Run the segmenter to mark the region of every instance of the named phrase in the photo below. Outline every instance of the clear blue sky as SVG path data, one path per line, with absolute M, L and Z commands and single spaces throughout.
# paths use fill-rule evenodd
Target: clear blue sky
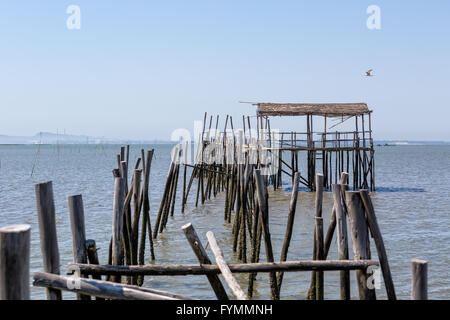
M 373 111 L 375 139 L 450 140 L 450 87 L 450 0 L 420 1 L 298 1 L 98 1 L 11 1 L 0 2 L 0 134 L 31 135 L 39 131 L 65 130 L 69 133 L 116 138 L 145 139 L 169 139 L 171 131 L 176 128 L 192 129 L 193 121 L 202 119 L 203 112 L 235 115 L 254 114 L 254 108 L 237 101 L 303 102 L 367 102 Z M 366 25 L 366 8 L 373 3 L 381 8 L 381 30 L 367 30 Z M 81 30 L 66 29 L 67 7 L 73 3 L 81 8 Z M 373 68 L 375 77 L 367 78 L 362 75 L 368 68 Z

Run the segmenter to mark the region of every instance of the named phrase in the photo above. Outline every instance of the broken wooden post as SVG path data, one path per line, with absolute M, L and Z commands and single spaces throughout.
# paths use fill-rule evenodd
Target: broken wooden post
M 411 259 L 412 284 L 412 288 L 411 299 L 414 300 L 428 300 L 428 286 L 427 282 L 428 282 L 427 276 L 428 262 L 424 260 L 418 259 Z
M 191 223 L 189 223 L 181 227 L 191 247 L 198 259 L 200 264 L 211 264 L 211 261 L 208 256 L 194 228 Z M 228 300 L 227 294 L 218 276 L 214 275 L 207 274 L 208 281 L 209 281 L 216 295 L 219 300 Z
M 213 233 L 209 230 L 206 235 L 210 246 L 214 254 L 216 262 L 227 284 L 231 290 L 238 300 L 248 300 L 247 295 L 243 291 L 240 286 L 237 282 L 229 268 L 227 263 L 224 258 L 222 251 L 218 245 Z
M 35 190 L 37 203 L 41 250 L 43 259 L 43 268 L 45 272 L 56 274 L 60 274 L 60 261 L 56 227 L 56 218 L 53 194 L 52 182 L 50 181 L 45 183 L 35 184 Z M 61 300 L 62 298 L 61 291 L 59 290 L 48 288 L 47 291 L 47 300 Z
M 30 300 L 29 283 L 30 253 L 30 225 L 23 224 L 21 225 L 11 225 L 0 228 L 0 300 Z

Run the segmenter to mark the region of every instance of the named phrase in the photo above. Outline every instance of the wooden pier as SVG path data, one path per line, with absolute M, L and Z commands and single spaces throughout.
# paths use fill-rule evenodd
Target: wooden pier
M 130 146 L 122 147 L 117 155 L 117 167 L 112 170 L 113 204 L 111 237 L 107 262 L 101 264 L 98 258 L 95 241 L 86 233 L 82 195 L 68 196 L 68 203 L 72 235 L 73 261 L 67 268 L 67 275 L 61 275 L 52 182 L 36 184 L 37 211 L 44 271 L 34 274 L 34 285 L 46 288 L 47 299 L 62 300 L 62 291 L 76 292 L 78 299 L 191 299 L 172 292 L 165 292 L 143 287 L 144 277 L 196 275 L 207 278 L 216 297 L 221 300 L 230 299 L 225 287 L 229 288 L 235 299 L 247 300 L 253 298 L 257 272 L 267 274 L 271 300 L 283 298 L 283 276 L 285 272 L 311 272 L 311 281 L 305 284 L 307 291 L 306 300 L 324 300 L 328 295 L 324 272 L 340 271 L 340 298 L 346 300 L 351 298 L 350 285 L 351 275 L 354 271 L 360 299 L 376 300 L 375 287 L 367 285 L 374 270 L 380 267 L 388 299 L 395 300 L 396 295 L 383 239 L 369 192 L 375 188 L 370 112 L 365 104 L 321 105 L 288 105 L 258 104 L 256 130 L 252 131 L 251 118 L 242 117 L 243 130 L 234 129 L 232 117 L 226 116 L 224 130 L 218 130 L 219 116 L 213 129 L 213 116 L 205 116 L 194 163 L 188 163 L 189 142 L 181 142 L 174 147 L 167 177 L 158 209 L 151 215 L 149 199 L 150 172 L 154 150 L 143 150 L 132 166 L 129 157 Z M 181 194 L 181 214 L 191 204 L 197 207 L 215 198 L 220 193 L 224 194 L 223 213 L 218 216 L 231 226 L 232 240 L 230 244 L 240 263 L 229 264 L 211 230 L 206 235 L 214 257 L 209 256 L 192 224 L 188 223 L 181 229 L 199 264 L 156 265 L 158 255 L 152 242 L 170 226 L 168 217 L 178 214 L 175 201 L 177 192 Z M 29 267 L 29 227 L 0 228 L 0 299 L 28 299 L 30 293 L 23 288 Z M 311 250 L 312 260 L 300 261 L 289 260 L 289 251 L 295 218 L 300 183 L 315 192 L 313 243 Z M 269 222 L 271 189 L 281 188 L 283 174 L 291 177 L 292 187 L 290 203 L 286 203 L 287 224 L 281 252 L 275 252 Z M 330 117 L 356 118 L 356 128 L 351 139 L 346 139 L 347 133 L 316 132 L 312 127 L 312 116 L 323 116 L 326 122 Z M 308 129 L 304 134 L 293 132 L 275 132 L 270 129 L 269 116 L 303 116 L 307 117 Z M 427 275 L 426 262 L 413 260 L 413 299 L 427 299 Z M 326 189 L 332 192 L 334 202 L 330 221 L 324 221 L 322 209 L 323 193 Z M 301 151 L 307 155 L 308 172 L 304 175 L 298 170 Z M 327 260 L 334 237 L 337 242 L 337 260 Z M 248 273 L 248 283 L 237 282 L 234 273 Z M 20 269 L 8 262 L 16 255 L 21 256 Z M 369 249 L 370 241 L 374 241 L 378 258 L 374 260 Z M 364 130 L 364 115 L 369 115 L 369 131 Z M 291 166 L 286 161 L 285 153 L 291 153 Z M 315 171 L 322 159 L 322 174 Z M 20 289 L 10 290 L 12 280 Z M 358 128 L 358 119 L 362 120 L 362 132 Z M 195 198 L 188 202 L 189 193 L 194 193 Z M 320 138 L 319 144 L 313 137 L 318 134 Z M 219 277 L 219 273 L 224 277 L 225 285 Z M 265 256 L 260 256 L 263 245 Z

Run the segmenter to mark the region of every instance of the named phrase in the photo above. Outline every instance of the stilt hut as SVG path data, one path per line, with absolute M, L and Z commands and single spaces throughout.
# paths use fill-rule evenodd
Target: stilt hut
M 316 172 L 321 170 L 324 177 L 324 187 L 329 187 L 334 183 L 339 183 L 340 174 L 345 171 L 350 174 L 349 183 L 355 189 L 363 188 L 375 191 L 374 152 L 372 135 L 371 112 L 366 103 L 334 103 L 318 104 L 296 103 L 254 103 L 257 107 L 257 118 L 260 128 L 264 128 L 269 135 L 269 141 L 272 136 L 270 130 L 270 117 L 305 117 L 306 123 L 306 132 L 286 131 L 277 132 L 278 138 L 279 160 L 277 177 L 275 183 L 281 187 L 281 179 L 283 172 L 293 178 L 295 172 L 299 171 L 299 159 L 306 159 L 306 172 L 301 172 L 300 182 L 311 190 L 315 190 L 315 178 Z M 342 123 L 351 121 L 355 124 L 351 130 L 341 131 L 333 130 L 336 126 Z M 313 117 L 323 117 L 323 130 L 319 131 L 313 129 Z

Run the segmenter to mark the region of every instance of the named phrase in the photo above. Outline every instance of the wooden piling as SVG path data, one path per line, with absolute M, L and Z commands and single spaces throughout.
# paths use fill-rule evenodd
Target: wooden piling
M 323 231 L 323 218 L 316 216 L 315 219 L 315 230 L 316 238 L 315 236 L 316 248 L 316 253 L 315 260 L 324 260 L 324 255 L 323 250 L 324 252 Z M 316 288 L 315 296 L 316 300 L 324 300 L 324 272 L 319 270 L 315 272 L 315 290 Z
M 367 221 L 370 231 L 375 243 L 377 250 L 378 258 L 379 258 L 384 280 L 386 290 L 387 294 L 389 300 L 396 300 L 396 296 L 393 282 L 389 265 L 386 250 L 384 244 L 383 238 L 378 224 L 373 205 L 367 190 L 360 190 L 360 194 L 364 205 Z
M 283 245 L 281 252 L 280 262 L 283 262 L 287 260 L 287 256 L 292 234 L 295 216 L 298 195 L 299 177 L 299 173 L 295 171 L 294 178 L 294 183 L 292 187 L 291 199 L 290 201 L 288 217 L 285 235 Z M 277 276 L 278 291 L 281 291 L 281 287 L 283 278 L 283 274 L 281 271 Z
M 350 221 L 350 231 L 352 239 L 354 258 L 356 260 L 365 260 L 370 259 L 370 253 L 369 236 L 365 213 L 360 194 L 358 191 L 347 191 L 345 194 L 345 200 L 347 205 L 349 221 Z M 369 276 L 365 270 L 360 270 L 356 272 L 359 296 L 361 300 L 375 300 L 376 298 L 375 289 L 368 286 L 368 280 Z
M 332 184 L 332 191 L 334 200 L 334 204 L 336 216 L 337 237 L 338 249 L 338 256 L 340 260 L 347 260 L 349 256 L 348 248 L 347 225 L 342 200 L 341 186 L 336 184 Z M 341 285 L 340 289 L 341 299 L 344 300 L 350 300 L 350 280 L 348 271 L 340 271 L 340 281 Z
M 85 227 L 84 210 L 82 197 L 83 196 L 79 195 L 68 196 L 68 204 L 70 220 L 72 237 L 72 241 L 73 263 L 87 263 L 87 254 L 85 245 L 86 241 L 85 231 Z M 77 294 L 78 300 L 90 300 L 89 296 Z
M 274 262 L 272 246 L 269 228 L 269 222 L 268 201 L 266 197 L 266 193 L 265 186 L 261 172 L 258 168 L 255 172 L 255 176 L 256 186 L 258 197 L 258 203 L 261 211 L 260 218 L 260 222 L 262 226 L 262 230 L 264 237 L 265 247 L 267 262 Z M 269 274 L 271 290 L 271 295 L 272 299 L 277 300 L 279 299 L 279 291 L 277 283 L 276 274 L 273 272 Z
M 123 222 L 124 204 L 125 182 L 123 178 L 116 177 L 114 183 L 114 193 L 113 212 L 112 235 L 112 265 L 119 265 L 123 264 Z M 113 278 L 113 282 L 120 282 L 120 278 Z
M 56 216 L 54 203 L 52 182 L 50 181 L 45 183 L 35 184 L 35 190 L 37 203 L 41 250 L 43 259 L 43 268 L 45 272 L 56 274 L 60 274 L 60 264 L 59 251 L 57 239 L 56 222 Z M 46 292 L 48 300 L 61 300 L 62 298 L 61 291 L 56 289 L 48 288 Z
M 0 228 L 0 300 L 30 300 L 29 279 L 30 257 L 30 225 L 23 224 L 21 225 L 11 225 Z
M 412 259 L 411 262 L 412 284 L 411 300 L 428 300 L 428 274 L 427 276 L 428 268 L 428 262 L 424 260 L 418 259 Z

